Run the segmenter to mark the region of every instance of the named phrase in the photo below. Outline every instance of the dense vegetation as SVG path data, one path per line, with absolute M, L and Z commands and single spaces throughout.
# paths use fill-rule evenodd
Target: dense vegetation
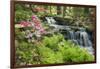
M 42 37 L 37 38 L 36 35 L 34 35 L 30 38 L 25 38 L 26 36 L 26 34 L 25 34 L 27 30 L 31 30 L 29 32 L 31 31 L 31 34 L 34 33 L 35 29 L 34 31 L 32 27 L 18 27 L 17 24 L 19 24 L 23 21 L 27 23 L 28 22 L 32 22 L 32 15 L 37 15 L 37 16 L 42 23 L 41 23 L 46 30 L 47 32 L 49 29 L 49 33 L 52 29 L 53 28 L 49 28 L 48 25 L 46 25 L 45 17 L 47 16 L 49 17 L 53 17 L 61 23 L 61 21 L 63 25 L 80 26 L 81 26 L 87 29 L 92 31 L 94 29 L 93 27 L 94 19 L 90 17 L 92 16 L 93 18 L 94 13 L 92 13 L 94 9 L 92 8 L 71 7 L 59 6 L 40 5 L 16 4 L 15 9 L 15 36 L 16 54 L 16 65 L 24 65 L 41 64 L 47 64 L 64 63 L 68 63 L 81 62 L 94 61 L 94 55 L 90 54 L 85 48 L 80 48 L 80 46 L 74 43 L 70 40 L 68 39 L 66 40 L 62 34 L 58 32 L 54 33 L 44 34 L 41 35 Z
M 79 62 L 92 61 L 94 60 L 94 56 L 88 53 L 89 52 L 85 49 L 82 49 L 78 46 L 71 42 L 69 39 L 67 42 L 61 34 L 54 34 L 51 36 L 47 36 L 43 37 L 43 39 L 39 42 L 29 43 L 26 41 L 21 41 L 17 42 L 18 45 L 16 47 L 16 53 L 17 65 L 33 64 L 47 64 L 62 63 L 66 63 Z

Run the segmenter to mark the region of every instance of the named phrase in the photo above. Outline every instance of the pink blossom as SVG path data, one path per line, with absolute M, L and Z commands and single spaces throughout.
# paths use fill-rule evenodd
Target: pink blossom
M 42 34 L 46 32 L 44 28 L 43 28 L 41 23 L 39 19 L 35 16 L 32 16 L 32 19 L 34 23 L 35 29 L 36 29 Z
M 32 20 L 36 19 L 37 17 L 33 15 L 32 18 Z
M 46 33 L 46 32 L 42 27 L 39 31 L 42 33 Z
M 25 21 L 21 21 L 20 24 L 22 27 L 27 27 L 31 25 L 31 23 Z

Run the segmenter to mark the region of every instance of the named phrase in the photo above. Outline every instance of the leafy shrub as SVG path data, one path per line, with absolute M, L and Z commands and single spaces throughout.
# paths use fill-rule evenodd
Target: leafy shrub
M 21 11 L 16 11 L 15 14 L 16 19 L 15 17 L 15 23 L 17 23 L 24 20 L 26 21 L 31 19 L 32 12 L 20 10 Z
M 53 34 L 52 37 L 46 37 L 46 35 L 42 41 L 43 45 L 48 47 L 52 49 L 57 49 L 58 47 L 57 46 L 60 41 L 64 40 L 64 39 L 63 35 L 59 34 L 57 35 Z
M 41 64 L 48 64 L 59 63 L 63 63 L 63 57 L 61 53 L 59 52 L 55 52 L 51 49 L 47 47 L 43 46 L 44 47 L 39 46 L 41 47 L 38 47 L 39 54 L 40 56 Z M 59 57 L 59 58 L 58 59 L 58 57 Z
M 43 37 L 42 41 L 37 42 L 37 41 L 34 43 L 30 43 L 23 41 L 17 42 L 19 43 L 15 45 L 17 45 L 16 48 L 16 52 L 17 58 L 16 56 L 17 62 L 18 65 L 27 64 L 47 64 L 62 63 L 68 63 L 79 62 L 92 61 L 94 60 L 94 56 L 90 54 L 89 54 L 87 50 L 79 47 L 79 46 L 74 44 L 73 42 L 69 40 L 65 40 L 63 36 L 60 34 L 54 34 L 51 36 L 44 36 L 44 39 Z
M 24 32 L 20 31 L 20 29 L 15 28 L 15 33 L 16 31 L 15 35 L 15 39 L 19 41 L 20 41 L 24 40 L 25 36 Z
M 64 47 L 60 48 L 62 47 L 59 48 L 63 55 L 64 61 L 68 63 L 69 62 L 82 62 L 89 61 L 93 61 L 94 59 L 93 55 L 89 54 L 85 49 L 80 49 L 80 47 L 76 46 L 71 46 L 73 47 L 70 47 L 66 48 Z
M 36 53 L 36 49 L 33 44 L 25 42 L 26 41 L 20 41 L 22 42 L 17 42 L 19 43 L 15 45 L 17 45 L 16 48 L 16 57 L 17 63 L 15 64 L 19 65 L 32 64 L 37 64 L 38 61 L 33 59 L 35 58 L 33 57 L 38 56 L 37 51 Z
M 29 8 L 26 8 L 24 4 L 20 5 L 21 4 L 16 4 L 15 9 L 16 10 L 15 15 L 15 23 L 17 23 L 24 20 L 24 21 L 29 20 L 30 20 L 33 13 L 32 12 Z
M 90 54 L 89 53 L 87 50 L 82 48 L 82 50 L 77 44 L 76 46 L 73 42 L 72 44 L 72 41 L 68 40 L 66 41 L 61 34 L 57 34 L 59 35 L 54 35 L 50 37 L 44 37 L 44 39 L 42 41 L 42 45 L 38 45 L 37 47 L 39 47 L 39 50 L 38 50 L 41 56 L 39 57 L 42 57 L 42 63 L 57 63 L 68 62 L 66 63 L 71 62 L 78 62 L 93 61 L 94 60 L 94 56 Z

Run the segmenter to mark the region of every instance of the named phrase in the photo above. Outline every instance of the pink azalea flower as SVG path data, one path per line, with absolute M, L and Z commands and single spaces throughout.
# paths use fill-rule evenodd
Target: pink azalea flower
M 25 21 L 21 21 L 20 24 L 22 27 L 27 27 L 31 25 L 31 23 Z
M 46 32 L 42 27 L 39 31 L 42 33 L 46 33 Z
M 41 20 L 37 20 L 39 19 L 35 16 L 32 16 L 32 19 L 34 23 L 35 28 L 42 34 L 46 32 L 42 26 L 41 22 L 39 21 Z
M 32 20 L 36 19 L 36 16 L 32 16 Z

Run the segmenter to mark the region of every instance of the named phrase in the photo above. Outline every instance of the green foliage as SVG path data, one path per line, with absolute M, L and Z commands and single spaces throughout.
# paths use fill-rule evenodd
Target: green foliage
M 44 37 L 43 42 L 42 40 L 42 45 L 38 46 L 40 45 L 36 46 L 40 49 L 38 50 L 41 56 L 40 56 L 43 64 L 44 63 L 60 63 L 64 62 L 62 63 L 67 62 L 68 64 L 68 62 L 72 63 L 70 62 L 82 62 L 89 61 L 93 61 L 94 59 L 93 55 L 89 54 L 87 50 L 82 48 L 82 49 L 77 45 L 76 45 L 69 40 L 68 41 L 64 40 L 63 36 L 60 34 L 56 35 L 54 35 L 50 37 Z M 57 58 L 58 57 L 60 58 Z
M 23 20 L 30 20 L 31 18 L 32 13 L 27 11 L 19 10 L 21 11 L 16 11 L 15 14 L 15 18 L 16 16 L 15 21 L 16 23 Z
M 33 44 L 25 42 L 26 41 L 22 41 L 20 42 L 16 42 L 19 43 L 15 45 L 17 45 L 16 48 L 16 57 L 17 63 L 15 64 L 19 65 L 32 64 L 37 64 L 38 61 L 34 60 L 34 56 L 37 55 L 38 55 L 35 48 Z
M 59 48 L 63 55 L 64 61 L 68 63 L 69 62 L 79 62 L 92 61 L 94 60 L 94 57 L 88 53 L 85 49 L 80 49 L 80 47 L 76 46 L 73 46 L 71 47 L 66 48 L 64 47 L 60 48 L 62 47 Z
M 24 32 L 21 32 L 20 29 L 15 28 L 15 33 L 16 31 L 15 35 L 15 39 L 21 41 L 25 38 L 25 36 Z
M 51 49 L 47 47 L 43 46 L 44 47 L 39 46 L 41 47 L 38 47 L 39 55 L 40 53 L 41 64 L 48 64 L 59 63 L 63 63 L 63 57 L 61 53 L 57 52 L 56 53 Z M 59 57 L 59 58 L 58 59 L 58 57 Z
M 76 45 L 69 40 L 66 41 L 63 36 L 64 35 L 58 34 L 54 34 L 51 36 L 44 36 L 44 37 L 41 42 L 29 43 L 25 41 L 16 42 L 19 44 L 16 44 L 16 55 L 17 65 L 28 64 L 47 64 L 62 63 L 66 63 L 79 62 L 92 61 L 94 60 L 94 56 L 88 53 L 89 52 L 85 49 L 81 48 L 77 45 Z
M 63 35 L 59 34 L 57 35 L 53 34 L 52 37 L 46 37 L 46 35 L 42 41 L 43 45 L 48 47 L 52 49 L 57 49 L 57 47 L 58 43 L 64 39 Z
M 24 3 L 23 5 L 17 4 L 15 8 L 16 9 L 15 14 L 15 23 L 17 23 L 24 20 L 27 21 L 25 20 L 30 20 L 33 13 L 32 12 L 32 11 L 26 8 L 25 7 Z

